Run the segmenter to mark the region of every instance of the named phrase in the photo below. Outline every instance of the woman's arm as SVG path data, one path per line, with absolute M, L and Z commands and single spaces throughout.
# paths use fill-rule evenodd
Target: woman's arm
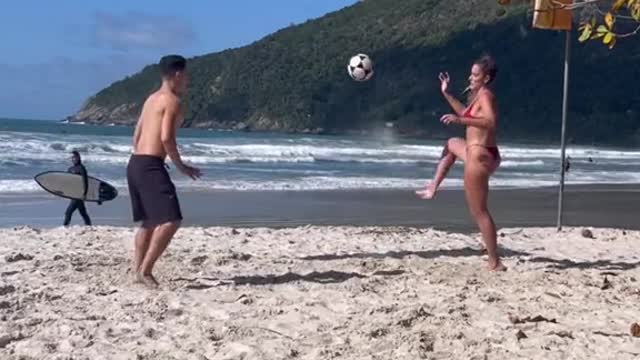
M 453 123 L 465 125 L 490 129 L 496 127 L 496 112 L 493 97 L 485 93 L 480 95 L 479 94 L 478 103 L 481 111 L 479 116 L 473 117 L 463 117 L 459 115 L 449 114 L 444 115 L 440 120 L 447 125 Z
M 444 97 L 458 116 L 462 116 L 464 112 L 465 108 L 464 104 L 457 99 L 446 91 L 442 92 L 442 93 Z
M 465 108 L 463 104 L 448 92 L 448 89 L 450 81 L 450 77 L 447 71 L 443 73 L 439 73 L 438 77 L 441 82 L 441 92 L 450 105 L 458 116 L 462 116 Z

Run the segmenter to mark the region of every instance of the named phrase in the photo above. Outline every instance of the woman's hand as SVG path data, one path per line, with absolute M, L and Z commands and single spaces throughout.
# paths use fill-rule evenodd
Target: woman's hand
M 461 118 L 454 114 L 446 114 L 441 117 L 440 121 L 446 125 L 455 124 L 461 124 Z
M 444 73 L 439 73 L 439 79 L 441 82 L 441 89 L 442 93 L 446 93 L 447 92 L 450 81 L 450 77 L 447 71 Z

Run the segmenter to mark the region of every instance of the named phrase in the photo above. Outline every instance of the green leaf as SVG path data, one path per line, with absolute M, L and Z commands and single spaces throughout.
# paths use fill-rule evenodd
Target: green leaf
M 631 14 L 634 19 L 639 22 L 640 22 L 640 3 L 638 3 L 638 4 L 634 6 L 635 7 L 631 10 Z
M 609 28 L 608 30 L 607 27 L 603 25 L 599 25 L 596 31 L 597 31 L 597 33 L 605 34 L 609 32 Z
M 615 34 L 611 32 L 609 32 L 604 36 L 603 41 L 603 43 L 606 44 L 610 44 L 615 37 Z
M 592 28 L 590 24 L 586 24 L 579 39 L 580 42 L 582 42 L 586 41 L 591 37 L 592 33 Z

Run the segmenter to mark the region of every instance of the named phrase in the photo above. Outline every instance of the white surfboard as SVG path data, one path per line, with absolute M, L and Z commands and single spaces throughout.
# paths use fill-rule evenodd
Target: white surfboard
M 84 188 L 82 175 L 59 171 L 47 171 L 37 175 L 33 178 L 43 189 L 52 194 L 65 198 L 83 200 L 83 192 Z M 103 202 L 113 200 L 118 194 L 117 190 L 111 185 L 99 179 L 89 176 L 88 177 L 86 198 L 85 201 L 98 202 Z

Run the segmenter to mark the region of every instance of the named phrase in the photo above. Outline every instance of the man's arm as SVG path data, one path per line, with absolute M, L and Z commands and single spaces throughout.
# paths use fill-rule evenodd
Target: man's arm
M 176 125 L 181 113 L 181 107 L 179 102 L 175 99 L 169 99 L 167 102 L 162 119 L 161 128 L 161 138 L 162 144 L 167 154 L 178 169 L 183 169 L 185 166 L 177 149 L 176 136 Z
M 137 150 L 137 146 L 140 138 L 141 132 L 141 126 L 142 120 L 140 119 L 137 123 L 134 133 L 133 138 L 133 152 L 135 153 Z

